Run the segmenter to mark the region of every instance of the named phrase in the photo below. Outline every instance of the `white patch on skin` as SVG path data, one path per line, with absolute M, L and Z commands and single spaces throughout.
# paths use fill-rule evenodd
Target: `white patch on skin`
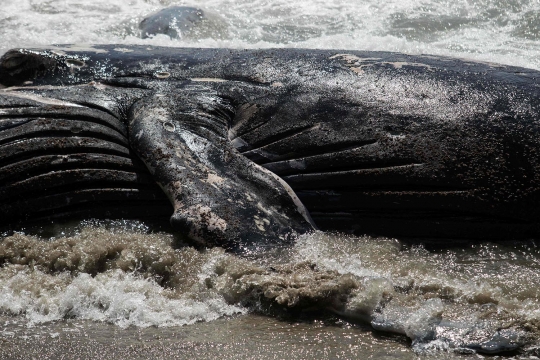
M 329 59 L 341 58 L 342 59 L 349 63 L 361 62 L 371 60 L 380 60 L 380 58 L 361 58 L 355 55 L 349 54 L 338 54 L 331 56 Z
M 361 69 L 366 66 L 361 66 L 359 67 L 350 67 L 351 70 L 358 74 L 362 74 L 365 72 Z
M 271 87 L 282 87 L 285 85 L 281 82 L 273 82 L 271 85 Z
M 217 175 L 212 173 L 208 173 L 208 178 L 207 176 L 206 182 L 211 185 L 222 185 L 225 181 L 225 179 Z
M 227 222 L 212 212 L 210 207 L 198 205 L 195 205 L 188 208 L 186 212 L 189 215 L 196 218 L 196 223 L 204 222 L 206 224 L 206 228 L 210 231 L 216 231 L 225 232 L 227 228 Z
M 383 64 L 392 65 L 396 69 L 400 69 L 404 66 L 423 67 L 429 70 L 433 68 L 429 65 L 420 63 L 398 62 L 379 62 L 380 58 L 361 58 L 355 55 L 349 54 L 337 54 L 329 58 L 331 59 L 340 58 L 346 62 L 346 66 L 358 74 L 363 74 L 364 72 L 363 68 L 365 68 L 376 64 L 385 65 Z M 378 61 L 375 63 L 370 63 L 370 61 Z
M 51 50 L 51 53 L 58 56 L 65 56 L 67 55 L 64 51 L 58 50 Z
M 68 46 L 56 47 L 52 48 L 44 46 L 42 47 L 36 47 L 33 49 L 44 50 L 48 50 L 54 53 L 57 53 L 62 55 L 66 55 L 66 52 L 87 52 L 104 53 L 108 53 L 108 51 L 104 49 L 99 49 L 95 48 L 91 45 L 82 43 L 83 44 L 76 44 Z
M 432 70 L 432 67 L 426 64 L 418 63 L 398 62 L 381 62 L 381 64 L 389 64 L 393 66 L 393 67 L 397 69 L 401 69 L 404 65 L 408 66 L 421 67 L 427 68 L 428 70 Z
M 365 72 L 361 69 L 369 65 L 362 65 L 362 61 L 363 62 L 371 60 L 380 60 L 380 58 L 361 58 L 355 55 L 349 54 L 337 54 L 332 56 L 328 59 L 333 59 L 340 58 L 346 62 L 346 66 L 350 68 L 350 69 L 358 74 L 362 74 Z
M 152 120 L 149 121 L 155 121 L 155 120 L 165 123 L 170 121 L 170 118 L 168 112 L 164 109 L 160 108 L 156 108 L 151 110 L 151 116 Z
M 402 140 L 406 138 L 406 135 L 401 134 L 397 135 L 391 134 L 386 134 L 386 136 L 392 140 Z
M 42 85 L 38 86 L 27 86 L 21 87 L 23 86 L 4 87 L 4 91 L 0 92 L 5 95 L 7 91 L 26 90 L 39 90 L 56 89 L 57 87 L 58 86 L 46 85 Z M 86 85 L 81 85 L 84 86 Z
M 266 230 L 265 231 L 265 226 L 263 225 L 265 225 L 264 221 L 263 221 L 259 219 L 254 219 L 255 224 L 257 228 L 261 231 L 265 232 Z
M 177 190 L 181 189 L 182 185 L 180 181 L 176 181 L 172 182 L 172 187 L 173 185 L 174 189 L 178 189 Z
M 125 48 L 114 48 L 116 49 L 112 49 L 115 51 L 124 53 L 133 52 L 133 50 Z
M 3 95 L 21 98 L 32 100 L 43 104 L 59 106 L 72 107 L 82 108 L 83 106 L 77 104 L 59 100 L 52 98 L 48 98 L 33 94 L 15 92 L 11 92 L 12 88 L 7 88 L 9 89 L 2 90 L 1 93 Z
M 207 158 L 208 152 L 207 148 L 211 146 L 211 142 L 204 138 L 188 131 L 179 130 L 179 135 L 190 150 L 199 157 L 199 161 L 201 161 L 206 164 L 208 164 L 208 160 Z
M 260 202 L 257 203 L 257 208 L 268 215 L 272 216 L 272 210 L 267 210 L 269 209 L 264 208 Z
M 88 85 L 100 90 L 104 90 L 108 88 L 112 88 L 112 86 L 103 84 L 99 82 L 91 81 L 93 82 L 88 83 Z
M 178 158 L 184 158 L 184 153 L 180 152 L 180 149 L 176 149 L 175 153 Z
M 217 78 L 191 78 L 191 81 L 198 82 L 224 82 L 228 81 L 228 80 Z

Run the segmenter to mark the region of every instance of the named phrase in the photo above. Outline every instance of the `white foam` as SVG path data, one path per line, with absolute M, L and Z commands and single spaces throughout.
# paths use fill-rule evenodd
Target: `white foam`
M 67 282 L 65 274 L 56 275 L 62 280 L 56 286 L 47 287 L 34 282 L 31 288 L 27 286 L 34 281 L 50 282 L 55 280 L 36 270 L 33 274 L 28 273 L 15 276 L 2 285 L 2 296 L 0 300 L 0 311 L 15 314 L 24 314 L 30 324 L 42 323 L 74 317 L 80 319 L 108 322 L 122 327 L 135 326 L 141 327 L 156 326 L 174 326 L 190 324 L 200 321 L 210 321 L 224 316 L 245 313 L 246 309 L 226 303 L 223 298 L 213 295 L 199 299 L 193 299 L 188 296 L 178 297 L 149 279 L 143 279 L 135 274 L 125 273 L 119 270 L 112 270 L 93 277 L 85 273 L 78 275 Z M 32 292 L 32 287 L 37 290 Z
M 0 46 L 0 53 L 12 47 L 58 44 L 91 43 L 146 44 L 182 47 L 223 47 L 246 48 L 291 47 L 397 51 L 414 54 L 423 53 L 454 56 L 540 69 L 540 48 L 536 39 L 523 37 L 517 32 L 529 12 L 536 11 L 534 3 L 519 3 L 509 12 L 506 3 L 480 2 L 456 2 L 449 4 L 432 1 L 420 5 L 415 1 L 391 0 L 383 4 L 373 0 L 361 3 L 340 1 L 276 0 L 269 2 L 256 2 L 213 0 L 195 4 L 221 18 L 219 26 L 211 31 L 204 29 L 181 39 L 174 39 L 161 35 L 144 40 L 139 38 L 138 22 L 145 16 L 165 6 L 159 0 L 134 0 L 127 3 L 121 0 L 93 0 L 82 5 L 78 0 L 39 3 L 29 0 L 3 0 L 0 18 L 0 37 L 4 40 Z M 538 30 L 525 28 L 525 32 L 533 33 Z
M 331 311 L 347 319 L 369 323 L 376 329 L 405 335 L 411 339 L 418 352 L 428 352 L 434 349 L 481 347 L 499 350 L 526 343 L 527 339 L 536 336 L 534 332 L 524 332 L 519 324 L 530 324 L 531 328 L 539 321 L 538 290 L 530 285 L 539 282 L 540 274 L 530 273 L 526 279 L 517 275 L 535 269 L 536 256 L 526 256 L 518 266 L 508 267 L 506 262 L 496 262 L 497 258 L 518 258 L 522 248 L 510 249 L 488 243 L 460 252 L 432 253 L 421 247 L 404 248 L 399 242 L 391 239 L 334 235 L 318 232 L 300 237 L 295 246 L 277 251 L 270 249 L 259 258 L 251 260 L 228 254 L 219 248 L 201 251 L 188 247 L 172 248 L 172 237 L 166 233 L 146 234 L 144 227 L 126 225 L 127 229 L 110 229 L 92 226 L 68 231 L 72 236 L 59 236 L 46 241 L 19 233 L 0 241 L 0 256 L 6 264 L 0 270 L 0 312 L 24 316 L 30 325 L 70 318 L 107 322 L 123 327 L 135 327 L 184 325 L 248 312 L 286 309 Z M 481 260 L 489 256 L 490 262 Z M 515 289 L 530 289 L 520 292 Z

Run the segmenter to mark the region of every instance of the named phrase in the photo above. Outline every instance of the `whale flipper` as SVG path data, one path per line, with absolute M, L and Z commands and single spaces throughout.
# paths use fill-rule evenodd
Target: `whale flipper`
M 171 224 L 177 230 L 200 242 L 224 245 L 237 250 L 246 245 L 263 245 L 288 242 L 295 232 L 304 233 L 315 227 L 307 211 L 287 184 L 274 174 L 244 157 L 227 140 L 227 125 L 234 110 L 227 101 L 199 87 L 190 85 L 192 87 L 166 96 L 158 93 L 140 101 L 132 107 L 129 122 L 130 143 L 174 205 L 174 213 L 171 218 Z

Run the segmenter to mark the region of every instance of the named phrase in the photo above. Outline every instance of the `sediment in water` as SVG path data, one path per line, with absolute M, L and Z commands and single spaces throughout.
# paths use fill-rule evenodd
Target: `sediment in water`
M 122 327 L 177 326 L 253 312 L 284 318 L 331 318 L 366 324 L 380 331 L 404 335 L 410 339 L 416 352 L 447 351 L 494 353 L 532 349 L 540 337 L 539 290 L 531 285 L 540 281 L 535 270 L 540 262 L 538 249 L 531 243 L 509 247 L 493 244 L 481 244 L 460 250 L 428 251 L 421 247 L 407 247 L 395 240 L 316 233 L 304 236 L 292 247 L 268 249 L 264 252 L 241 257 L 217 248 L 198 250 L 180 242 L 169 233 L 151 232 L 142 224 L 130 227 L 85 223 L 74 227 L 68 235 L 58 234 L 47 239 L 21 233 L 5 236 L 0 245 L 0 285 L 4 295 L 0 301 L 0 311 L 11 316 L 24 316 L 30 325 L 73 318 L 107 322 Z

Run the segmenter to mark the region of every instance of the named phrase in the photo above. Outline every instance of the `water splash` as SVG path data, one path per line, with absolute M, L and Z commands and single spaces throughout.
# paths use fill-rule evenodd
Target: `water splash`
M 95 0 L 85 5 L 76 0 L 63 1 L 4 0 L 0 19 L 0 37 L 4 40 L 0 47 L 0 54 L 11 47 L 74 43 L 100 43 L 145 44 L 182 47 L 222 47 L 245 48 L 293 47 L 396 51 L 414 54 L 421 53 L 469 58 L 540 69 L 540 51 L 538 46 L 539 10 L 537 2 L 524 0 L 512 1 L 455 1 L 435 0 L 424 2 L 394 0 L 385 2 L 370 1 L 359 3 L 342 0 L 324 1 L 288 0 L 260 1 L 206 0 L 191 4 L 174 1 L 134 0 L 130 2 Z M 209 19 L 198 28 L 177 39 L 162 35 L 140 40 L 139 22 L 147 15 L 169 5 L 190 5 L 201 8 L 210 14 Z
M 513 350 L 537 342 L 540 335 L 539 290 L 530 285 L 540 281 L 534 270 L 540 262 L 539 252 L 534 243 L 509 246 L 485 244 L 457 250 L 429 251 L 422 247 L 404 245 L 393 239 L 354 237 L 319 232 L 304 236 L 292 247 L 266 250 L 249 258 L 226 253 L 220 248 L 197 250 L 179 242 L 169 233 L 152 232 L 139 224 L 123 227 L 83 223 L 67 236 L 51 236 L 47 239 L 18 233 L 5 237 L 0 244 L 0 287 L 4 295 L 0 301 L 0 311 L 13 315 L 24 315 L 31 324 L 71 318 L 110 322 L 119 326 L 167 326 L 188 324 L 249 312 L 283 316 L 327 317 L 332 314 L 348 321 L 369 324 L 377 330 L 408 336 L 417 352 L 448 350 L 490 353 Z

